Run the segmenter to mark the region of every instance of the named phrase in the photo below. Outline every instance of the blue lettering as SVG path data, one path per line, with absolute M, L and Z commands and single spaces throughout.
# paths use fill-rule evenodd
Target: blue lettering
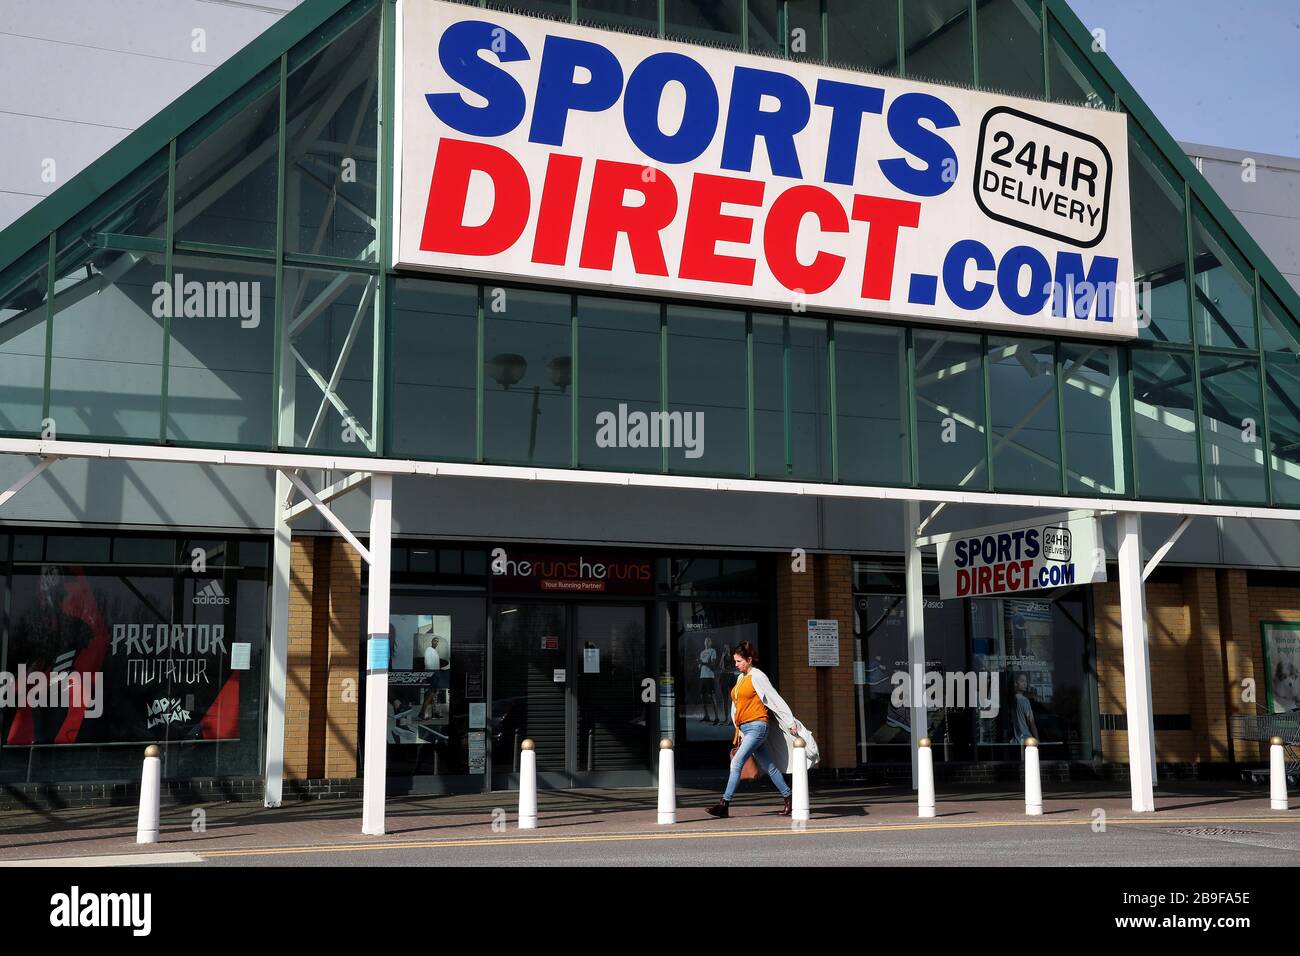
M 929 120 L 937 130 L 959 126 L 959 120 L 955 113 L 944 101 L 930 94 L 913 92 L 900 95 L 890 106 L 887 117 L 887 129 L 897 145 L 925 164 L 924 169 L 915 169 L 904 157 L 878 161 L 886 178 L 896 187 L 915 196 L 937 196 L 948 190 L 956 180 L 957 158 L 952 146 L 932 129 L 921 125 L 920 120 Z
M 1118 261 L 1115 257 L 1095 256 L 1089 269 L 1085 275 L 1082 257 L 1079 253 L 1060 251 L 1057 255 L 1052 310 L 1053 316 L 1065 318 L 1068 299 L 1074 319 L 1087 319 L 1095 306 L 1095 320 L 1099 322 L 1113 322 L 1118 272 Z
M 1039 538 L 1040 537 L 1038 529 L 1030 529 L 1025 532 L 1025 549 L 1024 553 L 1027 558 L 1035 558 L 1040 554 L 1041 548 Z
M 737 66 L 734 72 L 721 160 L 722 168 L 745 172 L 751 171 L 756 138 L 762 137 L 765 142 L 770 166 L 774 175 L 795 178 L 802 176 L 794 138 L 809 122 L 811 107 L 806 89 L 798 80 L 786 74 Z M 764 95 L 772 96 L 780 102 L 777 110 L 764 112 L 760 107 Z
M 707 71 L 695 60 L 678 53 L 662 52 L 650 56 L 637 66 L 628 79 L 623 104 L 626 128 L 634 144 L 653 160 L 671 164 L 686 163 L 701 155 L 713 139 L 719 118 L 719 98 L 713 82 Z M 664 87 L 673 80 L 685 87 L 685 111 L 678 131 L 671 135 L 664 134 L 657 121 Z
M 433 113 L 445 124 L 465 134 L 484 137 L 503 136 L 516 128 L 522 120 L 526 109 L 526 97 L 519 83 L 506 72 L 478 55 L 480 51 L 491 50 L 502 63 L 529 59 L 528 50 L 516 36 L 503 28 L 483 21 L 461 21 L 447 28 L 440 39 L 438 53 L 442 68 L 452 80 L 488 101 L 483 107 L 468 104 L 459 93 L 426 94 L 426 100 Z
M 852 186 L 855 176 L 863 113 L 882 113 L 884 92 L 881 88 L 821 79 L 816 85 L 815 104 L 832 108 L 824 181 Z
M 976 240 L 969 239 L 956 242 L 949 251 L 943 265 L 943 283 L 947 296 L 958 308 L 969 311 L 980 309 L 989 301 L 995 287 L 991 283 L 979 281 L 967 288 L 965 278 L 967 263 L 973 261 L 979 271 L 992 271 L 996 264 L 993 256 L 988 248 Z
M 1035 315 L 1041 311 L 1051 293 L 1052 277 L 1049 263 L 1041 252 L 1029 246 L 1015 246 L 1003 256 L 997 272 L 998 292 L 1003 304 L 1012 311 L 1023 316 Z M 1024 266 L 1030 267 L 1030 281 L 1028 290 L 1023 296 L 1019 291 L 1019 279 Z
M 562 147 L 568 114 L 572 109 L 595 113 L 607 109 L 617 101 L 623 86 L 623 72 L 617 57 L 601 44 L 548 34 L 545 41 L 529 140 L 536 143 Z M 576 67 L 584 67 L 591 75 L 587 83 L 575 83 Z

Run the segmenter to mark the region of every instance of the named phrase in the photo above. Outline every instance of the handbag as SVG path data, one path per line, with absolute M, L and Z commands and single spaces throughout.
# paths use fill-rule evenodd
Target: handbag
M 745 781 L 758 779 L 761 775 L 761 770 L 754 756 L 751 754 L 741 768 L 740 779 Z M 730 755 L 732 761 L 740 747 L 736 746 L 731 749 Z

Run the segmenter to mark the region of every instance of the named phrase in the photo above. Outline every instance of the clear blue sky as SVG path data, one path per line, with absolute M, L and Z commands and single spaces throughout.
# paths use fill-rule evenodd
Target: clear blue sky
M 1300 0 L 1067 0 L 1089 29 L 1105 28 L 1107 52 L 1167 129 L 1179 140 L 1300 158 Z

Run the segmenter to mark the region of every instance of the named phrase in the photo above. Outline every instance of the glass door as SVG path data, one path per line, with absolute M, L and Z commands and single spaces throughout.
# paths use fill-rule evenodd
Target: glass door
M 491 724 L 494 788 L 514 788 L 518 783 L 510 776 L 518 773 L 519 747 L 522 740 L 531 738 L 535 745 L 539 785 L 550 787 L 570 786 L 569 707 L 568 683 L 569 673 L 568 607 L 562 603 L 502 603 L 493 607 L 493 659 Z
M 644 699 L 642 680 L 652 672 L 646 660 L 646 606 L 592 605 L 574 605 L 574 654 L 572 683 L 576 707 L 575 782 L 579 785 L 595 786 L 635 781 L 626 778 L 629 773 L 648 774 L 650 770 L 650 720 L 653 703 Z

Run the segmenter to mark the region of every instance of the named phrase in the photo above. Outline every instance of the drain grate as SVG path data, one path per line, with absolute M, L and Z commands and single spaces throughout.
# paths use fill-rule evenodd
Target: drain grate
M 1256 837 L 1266 835 L 1260 831 L 1237 829 L 1218 826 L 1192 826 L 1184 827 L 1162 828 L 1163 832 L 1184 836 L 1216 838 Z

